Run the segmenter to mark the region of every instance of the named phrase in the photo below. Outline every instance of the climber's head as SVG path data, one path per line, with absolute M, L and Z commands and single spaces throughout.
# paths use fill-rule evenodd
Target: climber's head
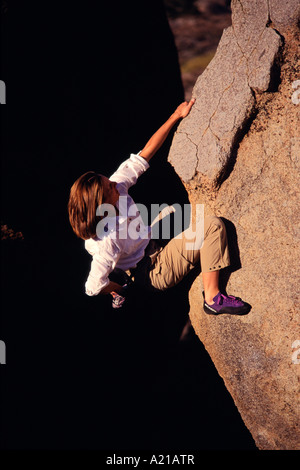
M 119 193 L 116 187 L 116 183 L 111 181 L 106 177 L 91 171 L 84 174 L 77 179 L 71 188 L 68 205 L 69 219 L 74 232 L 79 237 L 85 240 L 96 237 L 96 225 L 101 218 L 96 215 L 97 207 L 104 203 L 115 205 L 119 197 Z

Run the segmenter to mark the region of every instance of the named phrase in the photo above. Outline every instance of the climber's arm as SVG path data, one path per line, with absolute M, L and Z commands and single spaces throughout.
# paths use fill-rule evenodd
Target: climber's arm
M 169 133 L 178 120 L 187 116 L 189 113 L 196 99 L 192 99 L 188 102 L 184 102 L 179 105 L 175 111 L 169 118 L 155 133 L 149 140 L 139 155 L 149 162 L 149 161 L 159 149 L 163 143 L 166 139 Z

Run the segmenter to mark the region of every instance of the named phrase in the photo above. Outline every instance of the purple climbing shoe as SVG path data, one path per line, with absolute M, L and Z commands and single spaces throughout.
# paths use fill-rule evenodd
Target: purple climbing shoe
M 214 304 L 210 305 L 204 300 L 203 308 L 206 313 L 214 315 L 224 314 L 243 315 L 247 314 L 251 310 L 251 306 L 247 303 L 241 300 L 240 298 L 229 295 L 224 295 L 219 292 L 213 299 Z M 204 291 L 203 296 L 204 298 Z

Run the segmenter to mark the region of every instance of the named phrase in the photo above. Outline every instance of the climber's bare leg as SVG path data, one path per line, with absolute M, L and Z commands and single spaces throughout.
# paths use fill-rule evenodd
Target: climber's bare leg
M 204 289 L 205 301 L 209 304 L 213 304 L 213 298 L 218 294 L 219 290 L 219 270 L 215 270 L 217 271 L 204 272 L 202 273 L 203 285 Z

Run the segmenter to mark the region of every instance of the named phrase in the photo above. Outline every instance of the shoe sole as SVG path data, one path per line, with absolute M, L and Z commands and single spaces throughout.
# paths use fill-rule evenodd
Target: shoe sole
M 222 314 L 241 315 L 245 315 L 249 313 L 251 309 L 251 307 L 249 304 L 245 303 L 243 307 L 238 308 L 230 307 L 225 307 L 219 311 L 216 311 L 204 303 L 203 306 L 204 312 L 210 315 L 214 315 L 216 316 Z

